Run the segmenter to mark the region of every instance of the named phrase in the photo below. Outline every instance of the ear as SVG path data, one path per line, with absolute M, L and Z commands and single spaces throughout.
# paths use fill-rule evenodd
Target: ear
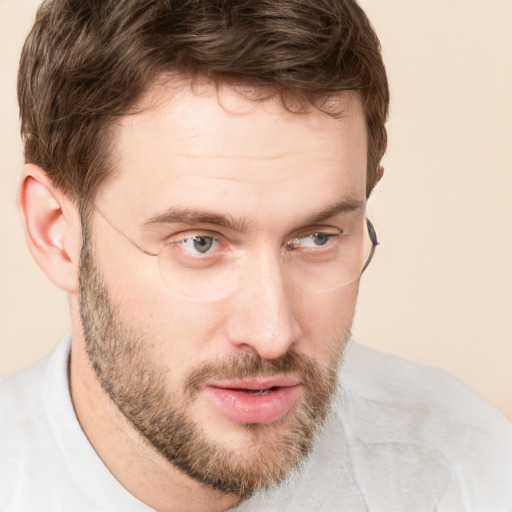
M 69 293 L 76 293 L 78 289 L 78 274 L 81 243 L 81 231 L 79 215 L 76 208 L 63 192 L 55 187 L 44 170 L 37 166 L 27 163 L 22 169 L 19 181 L 17 196 L 17 204 L 24 228 L 27 245 L 35 261 L 47 276 L 56 286 Z

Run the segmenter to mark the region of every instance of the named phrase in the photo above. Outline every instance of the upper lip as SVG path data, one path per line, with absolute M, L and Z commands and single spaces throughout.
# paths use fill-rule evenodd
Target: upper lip
M 258 377 L 246 379 L 213 382 L 209 384 L 210 387 L 214 387 L 228 389 L 239 389 L 258 390 L 267 389 L 275 387 L 290 387 L 300 385 L 300 380 L 292 376 L 278 375 L 279 376 L 265 377 Z

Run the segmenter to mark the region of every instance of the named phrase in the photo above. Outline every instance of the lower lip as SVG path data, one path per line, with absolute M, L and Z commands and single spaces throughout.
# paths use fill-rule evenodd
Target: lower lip
M 210 399 L 223 415 L 236 423 L 245 424 L 261 424 L 273 422 L 285 415 L 297 399 L 301 389 L 300 385 L 295 386 L 279 387 L 266 394 L 249 393 L 242 391 L 211 386 L 204 389 Z

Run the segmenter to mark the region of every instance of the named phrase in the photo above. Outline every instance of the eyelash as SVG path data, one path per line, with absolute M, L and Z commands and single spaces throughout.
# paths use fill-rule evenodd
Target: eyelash
M 212 241 L 212 244 L 219 244 L 219 240 L 211 235 L 207 235 L 195 234 L 196 235 L 189 236 L 172 243 L 178 246 L 180 245 L 184 245 L 186 242 L 191 241 L 197 241 L 201 239 L 208 239 Z M 197 256 L 201 254 L 207 255 L 211 253 L 209 252 L 202 253 L 198 252 Z
M 326 246 L 333 239 L 339 237 L 343 233 L 330 233 L 319 231 L 316 232 L 296 237 L 290 241 L 286 243 L 287 247 L 291 250 L 295 249 L 294 245 L 294 241 L 302 241 L 308 239 L 308 238 L 312 240 L 316 237 L 327 237 L 325 244 L 315 246 L 319 249 Z M 306 249 L 313 249 L 311 246 Z
M 343 232 L 336 233 L 320 231 L 315 231 L 294 237 L 285 244 L 286 248 L 291 251 L 300 250 L 301 248 L 297 246 L 300 242 L 309 238 L 318 237 L 322 236 L 327 237 L 325 244 L 314 247 L 303 247 L 302 249 L 308 252 L 315 251 L 315 252 L 331 246 L 330 241 L 343 235 Z M 174 241 L 168 242 L 168 244 L 178 247 L 181 246 L 190 241 L 201 239 L 208 239 L 212 241 L 213 248 L 214 247 L 222 242 L 217 237 L 210 234 L 195 233 L 189 236 L 184 236 L 184 237 Z M 188 256 L 201 258 L 204 257 L 211 256 L 219 251 L 212 252 L 209 250 L 203 253 L 188 251 L 184 248 L 182 249 Z

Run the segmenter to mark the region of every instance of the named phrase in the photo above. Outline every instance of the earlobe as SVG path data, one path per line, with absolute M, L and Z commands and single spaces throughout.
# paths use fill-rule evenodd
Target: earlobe
M 76 209 L 64 193 L 55 187 L 46 173 L 40 167 L 27 163 L 23 168 L 21 173 L 18 187 L 17 200 L 18 209 L 23 223 L 27 245 L 36 262 L 47 276 L 56 286 L 69 293 L 75 293 L 78 289 L 78 272 L 81 238 L 79 217 Z

